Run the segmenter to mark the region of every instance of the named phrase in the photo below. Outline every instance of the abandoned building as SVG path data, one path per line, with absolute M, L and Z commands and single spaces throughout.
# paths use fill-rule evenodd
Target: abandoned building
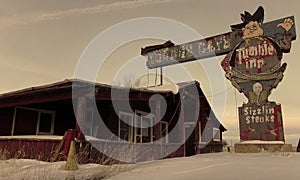
M 43 160 L 50 160 L 53 156 L 53 152 L 62 150 L 62 139 L 71 129 L 74 134 L 78 153 L 85 151 L 86 162 L 94 162 L 103 152 L 99 151 L 99 147 L 105 147 L 108 142 L 116 145 L 114 151 L 122 150 L 122 146 L 128 147 L 128 143 L 135 145 L 147 145 L 138 147 L 143 149 L 143 155 L 137 154 L 134 161 L 145 161 L 153 159 L 152 154 L 156 153 L 160 154 L 174 148 L 171 154 L 166 154 L 167 157 L 176 157 L 189 156 L 201 153 L 218 152 L 222 151 L 222 133 L 226 130 L 215 116 L 198 82 L 186 82 L 177 84 L 179 92 L 144 89 L 129 89 L 96 83 L 96 84 L 81 80 L 72 79 L 41 86 L 33 87 L 0 95 L 0 152 L 9 152 L 10 157 L 31 158 L 39 158 Z

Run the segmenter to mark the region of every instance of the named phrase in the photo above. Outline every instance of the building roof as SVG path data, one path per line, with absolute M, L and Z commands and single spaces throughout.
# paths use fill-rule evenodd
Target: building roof
M 95 83 L 83 80 L 77 79 L 65 79 L 65 80 L 52 83 L 44 85 L 36 86 L 14 91 L 1 94 L 0 95 L 0 99 L 29 94 L 42 92 L 46 91 L 50 91 L 69 88 L 75 87 L 92 86 L 105 88 L 122 90 L 129 89 L 128 87 L 113 86 L 96 82 Z M 194 85 L 198 85 L 200 84 L 196 81 L 192 81 L 188 82 L 184 82 L 176 84 L 170 85 L 161 85 L 148 87 L 136 88 L 130 88 L 131 91 L 138 91 L 152 93 L 168 93 L 177 94 L 179 89 L 182 89 L 189 86 Z
M 200 98 L 200 103 L 208 107 L 206 113 L 217 123 L 219 123 L 212 110 L 205 96 L 200 87 L 199 82 L 195 81 L 184 82 L 178 83 L 175 85 L 150 87 L 146 88 L 129 88 L 113 86 L 105 84 L 89 82 L 84 80 L 74 79 L 65 79 L 65 80 L 45 85 L 37 86 L 23 89 L 2 94 L 0 94 L 0 108 L 10 107 L 15 106 L 19 106 L 34 103 L 38 103 L 72 99 L 74 96 L 74 92 L 72 88 L 87 89 L 95 95 L 99 99 L 111 99 L 110 95 L 111 89 L 121 93 L 120 98 L 124 96 L 128 96 L 128 89 L 132 99 L 149 99 L 154 93 L 158 93 L 165 96 L 172 96 L 176 95 L 180 92 L 193 98 Z M 193 93 L 189 92 L 196 84 L 199 97 L 193 96 Z M 222 124 L 220 124 L 220 128 L 223 131 L 227 131 Z

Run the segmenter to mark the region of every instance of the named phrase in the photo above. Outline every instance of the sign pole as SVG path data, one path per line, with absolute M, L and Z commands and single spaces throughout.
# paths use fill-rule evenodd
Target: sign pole
M 160 67 L 160 85 L 163 85 L 163 67 Z

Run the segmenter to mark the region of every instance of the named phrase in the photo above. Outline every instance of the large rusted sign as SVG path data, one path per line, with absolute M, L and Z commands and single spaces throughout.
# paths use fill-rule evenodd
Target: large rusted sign
M 261 6 L 252 14 L 246 11 L 241 14 L 242 23 L 231 26 L 232 32 L 227 33 L 179 45 L 175 45 L 169 41 L 164 44 L 142 48 L 142 55 L 148 56 L 147 64 L 148 68 L 156 68 L 184 62 L 196 60 L 218 55 L 226 55 L 221 64 L 225 72 L 226 77 L 238 91 L 244 94 L 247 98 L 248 102 L 239 107 L 240 139 L 243 141 L 250 140 L 284 141 L 283 127 L 281 111 L 281 105 L 268 100 L 272 90 L 278 85 L 283 78 L 287 63 L 281 63 L 284 53 L 290 52 L 291 42 L 296 39 L 296 33 L 294 23 L 294 17 L 292 16 L 266 23 L 263 23 L 264 17 L 264 10 Z
M 221 64 L 226 73 L 226 77 L 231 81 L 234 86 L 248 98 L 248 103 L 255 105 L 262 105 L 266 103 L 270 103 L 268 99 L 272 89 L 276 88 L 278 84 L 283 78 L 283 74 L 286 68 L 286 63 L 281 64 L 281 60 L 283 56 L 283 52 L 289 52 L 291 47 L 292 35 L 290 31 L 293 26 L 294 28 L 294 21 L 290 18 L 285 19 L 275 26 L 279 29 L 283 29 L 284 31 L 282 38 L 278 39 L 264 35 L 264 31 L 261 26 L 264 16 L 264 11 L 262 7 L 259 7 L 257 11 L 252 15 L 249 13 L 241 14 L 243 22 L 240 24 L 232 26 L 237 29 L 242 29 L 243 33 L 241 42 L 236 45 L 234 49 L 227 54 Z
M 284 141 L 284 139 L 281 106 L 274 102 L 269 101 L 268 98 L 274 88 L 276 88 L 279 83 L 282 79 L 287 65 L 286 63 L 281 63 L 283 56 L 283 52 L 290 52 L 292 37 L 291 30 L 294 26 L 294 20 L 291 18 L 286 18 L 277 24 L 275 27 L 284 31 L 281 38 L 273 38 L 275 37 L 265 35 L 263 27 L 264 9 L 260 6 L 253 15 L 246 11 L 241 15 L 242 23 L 232 26 L 233 29 L 242 29 L 242 40 L 226 55 L 221 64 L 226 73 L 225 76 L 239 92 L 243 93 L 247 97 L 248 102 L 239 108 L 240 139 L 243 141 L 248 140 Z
M 150 69 L 160 67 L 202 59 L 215 56 L 223 55 L 228 53 L 233 50 L 236 45 L 243 41 L 243 31 L 240 29 L 234 29 L 234 25 L 232 28 L 233 31 L 191 42 L 186 43 L 179 45 L 175 45 L 172 43 L 166 43 L 163 45 L 159 45 L 142 48 L 141 54 L 147 57 L 147 67 Z M 284 29 L 276 27 L 286 19 L 294 20 L 294 16 L 288 17 L 262 24 L 261 27 L 264 33 L 264 36 L 279 40 L 283 38 L 285 33 Z M 291 38 L 293 41 L 296 37 L 296 33 L 294 25 L 290 30 Z

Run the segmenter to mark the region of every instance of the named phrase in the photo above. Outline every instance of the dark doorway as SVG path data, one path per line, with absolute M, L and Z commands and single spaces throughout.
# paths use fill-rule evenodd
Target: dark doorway
M 195 140 L 195 129 L 194 131 L 195 126 L 194 123 L 186 123 L 184 124 L 185 128 L 185 136 L 186 140 L 185 145 L 185 156 L 190 156 L 195 155 L 195 147 L 194 149 L 195 144 L 193 143 L 197 142 Z

